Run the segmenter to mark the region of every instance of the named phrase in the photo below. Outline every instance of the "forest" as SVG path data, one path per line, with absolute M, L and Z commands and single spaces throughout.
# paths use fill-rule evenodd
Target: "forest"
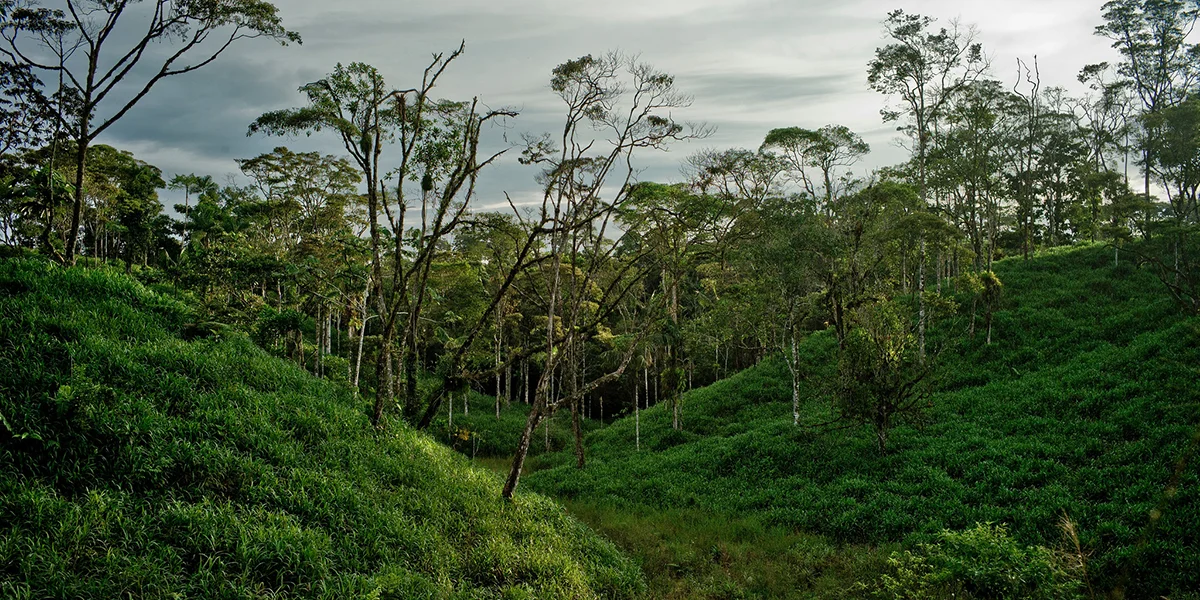
M 1079 65 L 1076 82 L 1044 81 L 1036 55 L 996 66 L 983 27 L 897 9 L 879 14 L 880 41 L 860 72 L 906 160 L 875 168 L 864 135 L 838 123 L 777 123 L 754 146 L 691 151 L 673 181 L 643 179 L 646 160 L 714 137 L 715 126 L 677 118 L 697 100 L 647 55 L 602 50 L 557 64 L 540 91 L 557 109 L 551 131 L 528 131 L 519 108 L 438 93 L 470 51 L 466 41 L 443 48 L 401 82 L 362 62 L 327 65 L 285 105 L 247 120 L 244 133 L 280 144 L 272 152 L 232 159 L 240 175 L 165 172 L 148 156 L 103 143 L 167 82 L 232 62 L 256 45 L 300 46 L 281 9 L 264 0 L 0 0 L 0 598 L 1200 598 L 1200 41 L 1197 0 L 1111 0 L 1094 8 L 1095 34 L 1114 50 L 1110 61 Z M 506 162 L 524 167 L 537 199 L 520 199 L 487 181 Z M 167 209 L 159 192 L 183 199 Z

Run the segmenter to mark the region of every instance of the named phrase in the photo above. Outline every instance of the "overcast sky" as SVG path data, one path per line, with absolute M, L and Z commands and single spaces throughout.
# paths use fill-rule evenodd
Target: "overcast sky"
M 566 60 L 616 49 L 641 55 L 642 60 L 674 76 L 680 90 L 694 97 L 694 104 L 674 117 L 712 124 L 717 132 L 706 140 L 677 145 L 665 153 L 646 152 L 639 159 L 642 180 L 677 181 L 680 163 L 690 154 L 706 148 L 758 147 L 767 131 L 774 127 L 843 124 L 860 133 L 874 150 L 858 171 L 903 161 L 905 153 L 896 146 L 894 126 L 883 123 L 878 113 L 886 100 L 866 86 L 866 67 L 876 48 L 885 44 L 880 23 L 892 8 L 977 26 L 995 77 L 1011 85 L 1016 77 L 1016 59 L 1038 56 L 1044 84 L 1078 88 L 1074 76 L 1084 64 L 1117 58 L 1107 41 L 1092 34 L 1100 19 L 1100 0 L 911 0 L 904 2 L 869 0 L 613 0 L 582 2 L 571 0 L 442 0 L 435 2 L 397 2 L 390 0 L 277 0 L 285 25 L 303 35 L 303 45 L 280 47 L 262 39 L 245 41 L 199 72 L 166 80 L 99 140 L 128 150 L 162 169 L 168 178 L 177 173 L 211 174 L 219 181 L 238 171 L 233 159 L 251 157 L 283 144 L 296 151 L 338 152 L 340 148 L 329 132 L 294 139 L 245 136 L 249 122 L 264 112 L 303 104 L 297 88 L 328 73 L 337 63 L 366 62 L 378 67 L 393 87 L 413 87 L 433 52 L 453 50 L 465 38 L 468 50 L 445 74 L 437 95 L 458 100 L 478 96 L 486 105 L 515 107 L 522 114 L 509 124 L 508 134 L 560 130 L 562 109 L 548 87 L 549 71 Z M 532 169 L 517 164 L 515 150 L 485 174 L 479 201 L 483 207 L 501 202 L 505 190 L 518 199 L 537 194 Z M 501 144 L 501 131 L 490 132 L 489 145 Z M 174 192 L 163 192 L 165 206 L 177 202 Z

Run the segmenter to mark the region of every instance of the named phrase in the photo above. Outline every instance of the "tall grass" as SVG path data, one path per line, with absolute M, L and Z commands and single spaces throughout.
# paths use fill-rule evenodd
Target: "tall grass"
M 0 597 L 9 598 L 613 598 L 634 596 L 645 587 L 636 565 L 545 497 L 526 492 L 510 504 L 500 500 L 500 479 L 428 437 L 398 425 L 378 434 L 368 426 L 367 407 L 343 386 L 311 377 L 294 365 L 268 355 L 243 336 L 208 332 L 189 342 L 180 336 L 194 320 L 192 310 L 110 270 L 63 269 L 35 259 L 0 260 L 0 558 Z

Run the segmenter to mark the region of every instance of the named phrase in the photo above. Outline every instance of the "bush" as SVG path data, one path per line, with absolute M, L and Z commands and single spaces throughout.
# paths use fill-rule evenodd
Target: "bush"
M 928 598 L 972 598 L 980 600 L 1068 600 L 1081 598 L 1082 584 L 1066 566 L 1066 561 L 1052 550 L 1039 546 L 1021 546 L 1014 540 L 1004 525 L 977 524 L 974 528 L 959 532 L 943 531 L 935 543 L 920 545 L 917 552 L 906 551 L 893 554 L 889 560 L 889 571 L 873 586 L 863 586 L 872 590 L 875 597 L 902 600 Z

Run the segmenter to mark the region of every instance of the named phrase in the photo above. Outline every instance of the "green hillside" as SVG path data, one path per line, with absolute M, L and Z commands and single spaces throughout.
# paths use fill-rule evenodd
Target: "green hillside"
M 1006 292 L 990 346 L 982 334 L 950 343 L 940 355 L 942 367 L 926 423 L 897 427 L 888 455 L 880 456 L 870 429 L 791 426 L 790 377 L 782 363 L 771 361 L 684 397 L 683 432 L 672 431 L 665 404 L 641 413 L 641 452 L 635 450 L 633 419 L 627 418 L 588 437 L 589 465 L 580 473 L 565 453 L 546 461 L 557 465 L 527 477 L 528 488 L 584 503 L 674 510 L 694 508 L 730 515 L 759 515 L 766 523 L 823 535 L 836 543 L 932 542 L 942 530 L 962 531 L 987 522 L 1005 524 L 1020 543 L 1062 547 L 1061 519 L 1066 515 L 1076 522 L 1097 591 L 1124 587 L 1131 598 L 1200 591 L 1200 479 L 1194 454 L 1200 413 L 1200 319 L 1181 317 L 1155 277 L 1126 261 L 1114 266 L 1112 249 L 1092 247 L 1054 252 L 1029 261 L 1011 258 L 995 265 Z M 803 351 L 809 363 L 804 420 L 812 425 L 826 422 L 832 413 L 820 382 L 832 375 L 836 340 L 820 332 L 808 338 Z
M 189 308 L 110 270 L 64 269 L 36 259 L 0 260 L 0 581 L 0 598 L 473 598 L 630 597 L 644 587 L 639 570 L 613 547 L 543 497 L 525 493 L 510 503 L 500 500 L 500 480 L 427 436 L 397 425 L 378 435 L 369 427 L 367 405 L 342 386 L 310 377 L 294 364 L 269 356 L 243 336 L 194 322 Z

